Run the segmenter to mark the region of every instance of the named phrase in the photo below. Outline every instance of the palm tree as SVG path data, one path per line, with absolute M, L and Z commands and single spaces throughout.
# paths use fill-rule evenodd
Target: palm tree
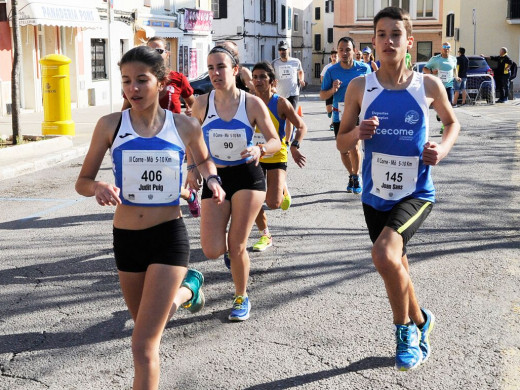
M 20 110 L 20 94 L 19 90 L 20 78 L 20 63 L 21 51 L 22 51 L 20 38 L 21 34 L 18 16 L 18 0 L 12 0 L 12 25 L 14 49 L 13 56 L 13 63 L 11 81 L 12 116 L 13 145 L 16 145 L 21 139 L 19 118 Z

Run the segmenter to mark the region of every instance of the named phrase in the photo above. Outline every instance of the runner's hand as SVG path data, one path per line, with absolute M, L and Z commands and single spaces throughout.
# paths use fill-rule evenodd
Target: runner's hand
M 301 168 L 302 168 L 305 166 L 306 162 L 306 157 L 302 154 L 300 152 L 296 147 L 291 147 L 290 150 L 293 158 L 296 164 Z
M 201 174 L 200 173 L 197 168 L 193 168 L 195 169 L 188 170 L 185 187 L 189 187 L 194 189 L 198 191 L 201 188 L 203 179 Z
M 431 165 L 433 166 L 438 164 L 447 154 L 444 150 L 442 144 L 438 144 L 432 141 L 428 141 L 424 146 L 423 153 L 423 161 L 425 165 Z
M 207 185 L 210 190 L 212 191 L 213 195 L 212 199 L 216 202 L 214 203 L 221 204 L 225 199 L 226 194 L 225 192 L 217 181 L 217 180 L 212 179 L 214 180 L 209 180 L 209 183 L 207 180 Z
M 254 145 L 245 149 L 241 152 L 241 155 L 242 159 L 250 157 L 252 157 L 251 159 L 246 162 L 249 163 L 255 162 L 255 166 L 259 165 L 259 161 L 261 156 L 261 150 L 259 146 Z
M 119 198 L 120 190 L 119 188 L 113 185 L 109 184 L 105 182 L 96 182 L 94 194 L 95 194 L 95 198 L 99 205 L 106 206 L 111 205 L 115 206 L 122 203 L 121 199 Z
M 379 121 L 377 116 L 376 116 L 371 117 L 371 118 L 363 120 L 358 127 L 359 131 L 359 139 L 362 140 L 371 139 L 375 133 L 376 129 L 379 125 Z

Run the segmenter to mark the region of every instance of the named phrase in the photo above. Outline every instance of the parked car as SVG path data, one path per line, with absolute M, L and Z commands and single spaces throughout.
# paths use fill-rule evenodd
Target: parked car
M 428 62 L 417 62 L 413 65 L 412 70 L 417 72 L 422 73 L 424 65 Z
M 208 72 L 204 72 L 204 73 L 197 77 L 189 81 L 194 91 L 194 96 L 201 95 L 207 93 L 213 89 L 209 76 Z M 245 63 L 240 66 L 245 67 L 251 71 L 255 64 Z
M 489 103 L 494 103 L 496 93 L 494 93 L 495 89 L 494 71 L 485 58 L 481 56 L 472 55 L 468 56 L 469 63 L 468 72 L 467 70 L 468 77 L 466 89 L 469 97 L 473 100 L 477 99 L 481 100 L 485 100 Z

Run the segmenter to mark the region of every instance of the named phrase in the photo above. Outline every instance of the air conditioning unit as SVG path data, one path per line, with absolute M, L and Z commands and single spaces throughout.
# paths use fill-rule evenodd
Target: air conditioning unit
M 243 34 L 243 26 L 237 26 L 237 35 L 239 35 Z

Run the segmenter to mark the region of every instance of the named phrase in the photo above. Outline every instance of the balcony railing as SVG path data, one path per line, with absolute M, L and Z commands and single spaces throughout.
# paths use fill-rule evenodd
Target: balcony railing
M 509 0 L 508 3 L 507 19 L 520 19 L 520 0 Z

